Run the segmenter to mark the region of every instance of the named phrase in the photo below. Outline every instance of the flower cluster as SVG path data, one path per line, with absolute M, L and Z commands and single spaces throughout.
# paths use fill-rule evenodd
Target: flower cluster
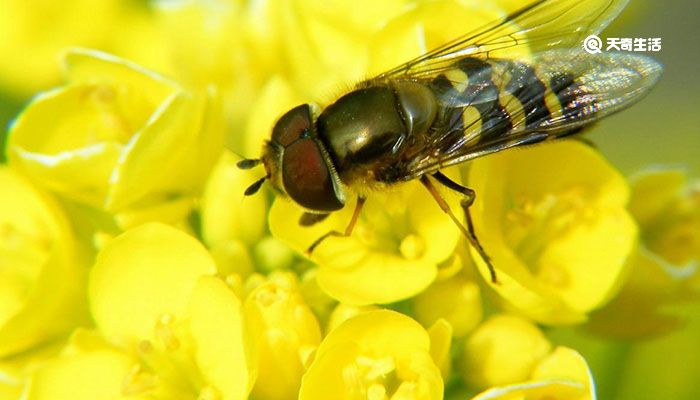
M 303 101 L 326 104 L 355 81 L 394 66 L 464 33 L 466 28 L 499 19 L 527 1 L 394 0 L 388 1 L 171 1 L 133 9 L 113 1 L 68 0 L 64 11 L 51 12 L 67 25 L 54 36 L 38 30 L 12 45 L 37 47 L 41 56 L 26 62 L 27 69 L 0 67 L 0 83 L 16 80 L 15 91 L 29 91 L 55 81 L 54 66 L 46 56 L 67 45 L 91 45 L 123 56 L 77 47 L 63 53 L 63 83 L 34 97 L 7 129 L 6 162 L 0 170 L 0 399 L 301 399 L 596 399 L 595 373 L 601 365 L 586 362 L 581 331 L 605 341 L 657 337 L 682 328 L 682 306 L 695 304 L 700 286 L 700 187 L 678 169 L 650 169 L 628 180 L 591 145 L 570 139 L 493 155 L 444 170 L 451 179 L 477 191 L 471 213 L 476 233 L 495 266 L 499 283 L 491 282 L 487 265 L 420 183 L 408 182 L 371 194 L 350 237 L 328 237 L 310 255 L 305 251 L 313 241 L 331 230 L 342 231 L 352 216 L 354 202 L 311 227 L 299 225 L 304 209 L 264 188 L 257 196 L 243 197 L 244 189 L 259 178 L 260 170 L 238 170 L 239 153 L 256 157 L 280 114 Z M 14 14 L 33 16 L 31 7 L 11 1 Z M 440 192 L 453 210 L 460 210 L 460 196 Z M 9 20 L 0 29 L 22 32 L 29 28 Z M 108 27 L 125 34 L 110 38 Z

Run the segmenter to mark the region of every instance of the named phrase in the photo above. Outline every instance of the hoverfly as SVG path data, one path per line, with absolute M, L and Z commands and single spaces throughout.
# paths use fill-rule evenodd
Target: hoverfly
M 349 193 L 359 193 L 352 217 L 344 232 L 331 231 L 310 244 L 309 253 L 328 236 L 350 236 L 365 201 L 366 186 L 377 190 L 396 183 L 418 179 L 459 228 L 489 267 L 492 282 L 498 282 L 494 269 L 476 237 L 468 209 L 475 199 L 474 191 L 455 182 L 440 172 L 443 168 L 514 147 L 530 145 L 575 134 L 593 122 L 629 106 L 644 96 L 659 79 L 663 67 L 653 59 L 632 53 L 608 53 L 588 54 L 582 50 L 583 38 L 600 32 L 626 6 L 627 0 L 538 0 L 498 21 L 458 38 L 384 73 L 361 82 L 315 116 L 309 104 L 300 105 L 288 111 L 275 123 L 270 140 L 265 143 L 261 158 L 242 160 L 237 166 L 246 169 L 263 163 L 267 174 L 246 190 L 245 195 L 254 194 L 267 179 L 274 188 L 308 210 L 300 220 L 300 225 L 310 225 L 343 208 Z M 466 226 L 454 214 L 436 188 L 435 183 L 461 194 Z M 499 56 L 504 50 L 529 55 L 515 58 Z

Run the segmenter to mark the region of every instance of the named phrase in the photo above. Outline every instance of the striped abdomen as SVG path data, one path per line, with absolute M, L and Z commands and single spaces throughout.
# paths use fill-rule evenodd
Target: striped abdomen
M 440 153 L 449 153 L 454 150 L 453 146 L 477 146 L 526 130 L 535 130 L 540 127 L 545 127 L 553 121 L 576 119 L 586 104 L 584 90 L 575 80 L 572 73 L 564 71 L 555 74 L 540 72 L 538 68 L 521 62 L 508 60 L 494 60 L 484 61 L 472 58 L 464 58 L 455 63 L 454 67 L 440 74 L 428 83 L 435 93 L 441 108 L 440 119 L 436 121 L 434 134 L 441 136 Z M 565 131 L 551 136 L 556 137 L 570 133 Z

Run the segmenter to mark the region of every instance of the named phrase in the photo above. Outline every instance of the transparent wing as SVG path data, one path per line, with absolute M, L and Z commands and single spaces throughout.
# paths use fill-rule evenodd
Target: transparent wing
M 384 72 L 372 79 L 383 79 L 403 77 L 414 78 L 429 77 L 449 68 L 456 59 L 467 57 L 486 59 L 503 56 L 505 51 L 511 54 L 525 54 L 534 53 L 557 47 L 572 47 L 581 48 L 583 40 L 590 34 L 597 34 L 611 22 L 627 4 L 629 0 L 539 0 L 511 14 L 504 19 L 481 27 L 389 71 Z
M 441 128 L 436 134 L 414 149 L 401 169 L 405 175 L 402 179 L 412 179 L 425 173 L 509 148 L 561 137 L 575 132 L 581 127 L 625 108 L 642 98 L 660 78 L 662 66 L 652 58 L 630 53 L 612 53 L 590 54 L 571 49 L 554 49 L 535 54 L 530 65 L 512 60 L 492 60 L 489 64 L 489 76 L 480 76 L 481 81 L 445 96 L 441 100 L 452 115 L 449 124 Z

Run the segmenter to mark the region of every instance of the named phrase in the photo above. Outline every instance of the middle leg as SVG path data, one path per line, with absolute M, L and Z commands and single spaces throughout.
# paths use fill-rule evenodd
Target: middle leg
M 477 251 L 488 267 L 492 283 L 498 283 L 496 272 L 487 254 L 476 237 L 469 209 L 475 198 L 475 192 L 471 189 L 465 187 L 453 181 L 439 171 L 432 175 L 438 182 L 452 190 L 456 191 L 464 196 L 460 203 L 464 211 L 467 225 L 466 228 L 455 216 L 447 203 L 434 186 L 428 177 L 424 175 L 419 179 L 430 193 L 444 212 L 447 213 L 470 243 Z

